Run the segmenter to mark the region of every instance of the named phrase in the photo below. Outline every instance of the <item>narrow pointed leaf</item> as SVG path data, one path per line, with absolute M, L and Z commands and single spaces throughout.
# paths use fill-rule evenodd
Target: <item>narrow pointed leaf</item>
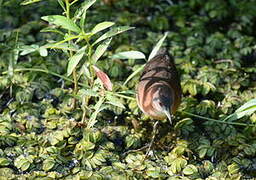
M 48 16 L 43 16 L 42 19 L 50 23 L 54 24 L 58 26 L 60 26 L 65 29 L 78 33 L 82 32 L 81 31 L 79 27 L 70 19 L 67 18 L 67 17 L 59 15 L 52 15 Z
M 59 5 L 62 7 L 63 11 L 66 11 L 66 6 L 65 8 L 64 1 L 62 0 L 58 0 Z
M 99 42 L 104 40 L 108 38 L 116 35 L 129 30 L 134 29 L 134 27 L 125 26 L 121 26 L 119 27 L 115 27 L 110 30 L 104 34 L 93 43 L 93 45 L 97 44 Z
M 153 58 L 155 56 L 162 45 L 168 34 L 168 33 L 167 31 L 161 39 L 160 39 L 151 52 L 148 59 L 149 60 Z
M 70 58 L 68 64 L 67 72 L 67 76 L 69 76 L 73 71 L 76 67 L 77 65 L 80 61 L 85 53 L 86 46 L 84 47 L 77 51 L 78 52 L 71 57 Z
M 113 59 L 145 59 L 145 55 L 141 52 L 137 51 L 124 51 L 126 52 L 121 52 L 117 53 L 110 57 Z
M 89 8 L 97 1 L 95 0 L 87 0 L 83 2 L 80 6 L 81 6 L 76 12 L 74 16 L 75 16 L 75 20 L 76 19 L 82 16 L 83 13 L 85 15 L 88 8 Z
M 241 118 L 247 115 L 250 115 L 256 111 L 256 99 L 253 99 L 247 102 L 235 111 L 236 112 L 232 114 L 225 118 L 223 121 L 233 121 Z
M 26 5 L 38 2 L 42 1 L 40 0 L 26 0 L 22 2 L 21 5 Z
M 56 29 L 56 28 L 47 27 L 42 29 L 41 28 L 40 32 L 52 32 L 60 34 L 64 36 L 64 33 Z
M 98 101 L 94 107 L 95 107 L 95 110 L 92 114 L 87 125 L 87 128 L 89 128 L 93 127 L 96 122 L 97 122 L 96 118 L 99 112 L 105 108 L 103 107 L 102 109 L 102 105 L 105 100 L 105 97 L 100 97 Z
M 38 50 L 39 46 L 35 44 L 31 45 L 24 45 L 19 48 L 20 52 L 21 51 L 20 55 L 23 55 L 21 56 L 29 54 Z
M 112 39 L 113 38 L 110 38 L 106 40 L 100 44 L 97 48 L 95 52 L 92 56 L 92 59 L 94 65 L 97 61 L 104 53 L 107 49 Z
M 241 112 L 252 108 L 256 106 L 256 99 L 253 99 L 247 102 L 235 111 L 236 112 Z
M 86 10 L 82 15 L 80 19 L 80 20 L 79 24 L 82 29 L 84 29 L 86 16 Z
M 45 46 L 41 46 L 45 48 L 58 49 L 65 50 L 74 51 L 78 51 L 78 48 L 72 44 L 64 43 L 60 44 L 54 43 L 49 43 L 47 44 L 43 45 Z
M 98 24 L 93 28 L 91 33 L 94 34 L 95 34 L 101 31 L 110 27 L 114 25 L 116 23 L 105 21 L 107 22 L 102 22 Z
M 141 72 L 139 71 L 142 71 L 145 65 L 143 65 L 140 67 L 131 74 L 126 80 L 123 85 L 125 86 L 129 81 L 139 73 Z

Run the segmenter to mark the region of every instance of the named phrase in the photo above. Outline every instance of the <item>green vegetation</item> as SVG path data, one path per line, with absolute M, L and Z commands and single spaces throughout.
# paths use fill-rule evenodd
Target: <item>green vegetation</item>
M 114 1 L 88 0 L 60 0 L 56 1 L 44 0 L 12 0 L 4 1 L 0 0 L 0 119 L 0 179 L 155 179 L 251 179 L 256 178 L 256 33 L 256 0 L 241 1 L 237 0 L 221 1 L 185 0 L 179 1 L 163 0 L 159 1 L 145 0 L 118 0 Z M 135 92 L 140 72 L 148 57 L 152 57 L 155 52 L 161 45 L 167 47 L 169 52 L 174 58 L 181 76 L 183 95 L 182 103 L 175 117 L 175 122 L 172 127 L 167 121 L 159 123 L 158 131 L 155 144 L 149 155 L 145 160 L 146 145 L 150 142 L 152 129 L 154 121 L 143 115 L 136 105 Z

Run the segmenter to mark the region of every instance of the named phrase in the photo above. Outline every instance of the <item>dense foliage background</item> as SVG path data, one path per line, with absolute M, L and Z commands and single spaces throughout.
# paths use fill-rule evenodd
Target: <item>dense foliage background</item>
M 88 128 L 82 118 L 89 119 L 97 109 L 98 98 L 107 94 L 98 80 L 92 90 L 82 84 L 89 83 L 81 69 L 79 90 L 78 94 L 73 92 L 72 80 L 67 75 L 68 54 L 53 48 L 43 48 L 47 42 L 61 41 L 61 36 L 57 33 L 40 31 L 50 25 L 40 17 L 50 15 L 62 15 L 62 10 L 57 1 L 46 0 L 28 5 L 22 5 L 20 0 L 0 1 L 0 114 L 0 179 L 50 178 L 85 179 L 143 179 L 147 178 L 172 179 L 251 179 L 256 177 L 256 113 L 231 121 L 222 123 L 213 119 L 222 120 L 246 102 L 256 97 L 256 48 L 255 44 L 256 32 L 256 0 L 226 0 L 205 1 L 201 0 L 161 0 L 157 1 L 147 0 L 99 0 L 87 10 L 85 29 L 91 29 L 98 23 L 105 21 L 115 22 L 119 26 L 130 26 L 135 28 L 114 37 L 108 49 L 95 65 L 108 74 L 113 84 L 113 96 L 107 101 L 95 120 L 93 127 Z M 124 60 L 110 57 L 118 52 L 136 50 L 148 55 L 166 30 L 170 32 L 163 44 L 174 57 L 181 76 L 183 95 L 182 103 L 175 117 L 175 123 L 172 127 L 168 122 L 161 122 L 158 128 L 157 139 L 149 157 L 143 161 L 146 149 L 142 148 L 150 141 L 153 121 L 143 115 L 138 108 L 134 98 L 135 87 L 139 78 L 139 73 L 124 85 L 126 78 L 146 62 L 144 59 L 135 59 Z M 193 113 L 211 119 L 205 120 L 189 115 L 183 112 Z M 83 3 L 79 1 L 71 9 L 71 15 Z M 82 100 L 84 96 L 91 96 L 85 107 Z M 72 108 L 72 102 L 75 97 L 77 101 L 76 109 Z M 79 66 L 87 61 L 85 57 Z

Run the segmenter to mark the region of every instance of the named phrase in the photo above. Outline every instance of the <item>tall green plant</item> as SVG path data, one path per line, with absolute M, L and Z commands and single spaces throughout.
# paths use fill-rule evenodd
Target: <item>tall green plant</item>
M 63 11 L 62 15 L 52 15 L 40 17 L 51 25 L 40 32 L 51 32 L 59 34 L 62 38 L 60 41 L 52 41 L 40 47 L 35 48 L 31 50 L 30 46 L 22 50 L 24 55 L 36 51 L 44 50 L 47 56 L 47 49 L 57 49 L 61 50 L 68 56 L 67 77 L 72 75 L 73 87 L 73 95 L 81 100 L 82 104 L 81 108 L 83 109 L 83 119 L 84 123 L 87 115 L 91 114 L 88 122 L 87 123 L 87 127 L 92 127 L 96 122 L 96 117 L 99 112 L 104 109 L 104 104 L 107 103 L 120 107 L 124 107 L 120 101 L 113 96 L 118 96 L 118 94 L 109 92 L 100 93 L 104 87 L 98 87 L 99 84 L 97 80 L 96 75 L 100 80 L 102 84 L 106 87 L 112 86 L 110 81 L 106 74 L 96 67 L 97 62 L 107 49 L 112 40 L 112 37 L 123 32 L 133 29 L 133 27 L 126 26 L 112 27 L 116 24 L 114 22 L 106 21 L 97 24 L 90 30 L 86 29 L 86 22 L 89 22 L 89 18 L 86 16 L 88 10 L 97 0 L 90 0 L 84 1 L 76 11 L 72 15 L 71 10 L 78 1 L 78 0 L 71 1 L 69 0 L 57 0 Z M 88 107 L 89 98 L 94 98 L 95 102 L 97 102 L 93 108 L 93 110 Z M 87 80 L 81 83 L 79 81 L 82 74 L 85 74 Z M 37 1 L 24 1 L 23 4 L 29 4 Z M 79 84 L 86 88 L 79 91 Z M 73 105 L 73 109 L 76 104 L 76 98 L 74 98 Z M 107 88 L 108 92 L 112 90 L 112 88 Z M 108 78 L 101 78 L 106 77 Z

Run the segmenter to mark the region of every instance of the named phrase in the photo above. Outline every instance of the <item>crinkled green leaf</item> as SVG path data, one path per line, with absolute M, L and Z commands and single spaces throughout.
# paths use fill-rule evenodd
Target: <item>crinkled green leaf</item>
M 23 170 L 21 171 L 26 171 L 30 166 L 33 161 L 34 160 L 30 158 L 32 157 L 30 156 L 25 157 L 24 155 L 21 155 L 15 159 L 14 164 L 17 168 Z
M 47 158 L 47 159 L 43 161 L 43 169 L 44 171 L 48 171 L 52 169 L 54 167 L 55 163 L 55 159 L 50 157 L 51 158 Z
M 91 150 L 95 148 L 95 144 L 89 141 L 86 141 L 81 144 L 83 144 L 83 148 L 86 152 L 86 150 Z
M 191 164 L 187 165 L 183 170 L 183 173 L 186 175 L 191 175 L 197 172 L 198 172 L 198 171 L 197 167 Z
M 203 148 L 199 150 L 199 157 L 202 158 L 206 155 L 207 152 L 207 148 Z
M 10 162 L 7 158 L 2 158 L 1 156 L 0 161 L 0 166 L 7 166 L 11 163 Z

